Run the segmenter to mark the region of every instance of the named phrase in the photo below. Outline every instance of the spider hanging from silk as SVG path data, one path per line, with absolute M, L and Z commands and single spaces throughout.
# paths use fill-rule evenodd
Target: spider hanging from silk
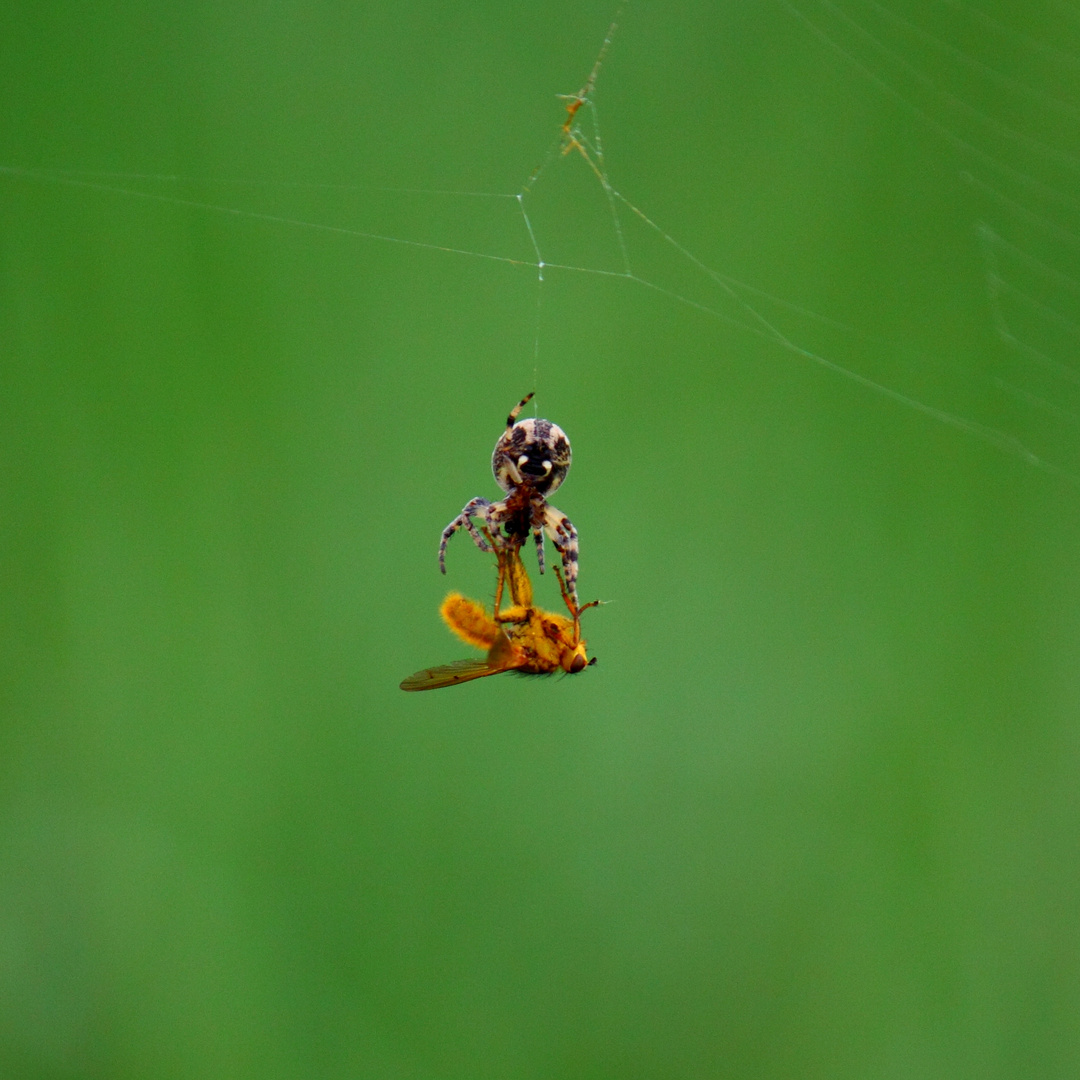
M 464 527 L 481 551 L 519 550 L 531 532 L 535 540 L 540 573 L 545 571 L 544 534 L 550 538 L 561 558 L 560 584 L 572 613 L 577 608 L 578 534 L 569 518 L 547 502 L 547 497 L 560 486 L 571 463 L 571 444 L 562 429 L 549 421 L 536 418 L 518 420 L 521 411 L 532 397 L 531 392 L 517 404 L 508 416 L 505 430 L 497 442 L 492 456 L 492 468 L 496 481 L 506 494 L 504 499 L 494 503 L 482 497 L 471 499 L 456 518 L 443 530 L 438 553 L 440 569 L 446 574 L 445 555 L 450 537 Z M 474 517 L 483 523 L 483 530 L 477 528 Z

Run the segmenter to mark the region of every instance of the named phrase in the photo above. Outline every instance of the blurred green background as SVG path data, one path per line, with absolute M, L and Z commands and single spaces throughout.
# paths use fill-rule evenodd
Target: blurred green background
M 579 155 L 545 157 L 615 13 L 609 3 L 152 5 L 123 0 L 103 6 L 13 4 L 0 15 L 0 575 L 0 1074 L 15 1078 L 946 1078 L 1080 1075 L 1080 676 L 1077 114 L 1080 22 L 1063 4 L 826 2 L 630 4 L 594 94 L 613 185 L 705 264 L 762 292 L 741 292 L 786 344 L 630 212 L 621 217 L 634 280 L 581 272 L 623 266 L 608 202 Z M 490 597 L 492 566 L 459 535 L 442 579 L 434 557 L 440 530 L 472 495 L 495 495 L 487 461 L 508 408 L 536 383 L 538 409 L 571 435 L 576 462 L 556 501 L 581 530 L 581 595 L 613 602 L 585 616 L 595 667 L 572 679 L 495 678 L 419 696 L 397 689 L 410 671 L 467 656 L 435 615 L 447 587 Z M 525 204 L 549 269 L 538 291 L 517 199 L 528 174 L 547 161 Z M 912 400 L 908 404 L 808 357 L 807 352 Z M 558 604 L 551 575 L 536 581 L 544 604 Z

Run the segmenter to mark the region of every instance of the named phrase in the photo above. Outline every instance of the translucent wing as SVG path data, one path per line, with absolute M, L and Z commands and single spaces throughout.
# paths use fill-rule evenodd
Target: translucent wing
M 500 630 L 499 635 L 486 658 L 463 660 L 417 672 L 401 682 L 400 689 L 407 691 L 418 691 L 454 685 L 521 667 L 525 660 L 514 649 L 505 633 Z
M 504 667 L 490 667 L 485 658 L 463 660 L 417 672 L 401 682 L 400 689 L 407 691 L 416 691 L 450 686 L 483 677 L 500 673 L 508 669 Z

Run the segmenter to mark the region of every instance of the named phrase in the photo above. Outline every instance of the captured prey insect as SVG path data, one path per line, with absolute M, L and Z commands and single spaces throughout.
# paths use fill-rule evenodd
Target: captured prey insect
M 565 579 L 564 590 L 569 593 L 571 610 L 577 606 L 578 541 L 577 532 L 570 520 L 545 500 L 563 481 L 571 463 L 570 443 L 561 428 L 547 420 L 530 418 L 518 421 L 518 417 L 525 404 L 534 396 L 531 392 L 517 404 L 508 416 L 506 429 L 497 442 L 492 456 L 492 468 L 496 481 L 506 494 L 506 499 L 493 503 L 482 497 L 473 498 L 443 531 L 439 547 L 439 566 L 445 575 L 445 552 L 450 538 L 459 528 L 465 528 L 481 551 L 519 550 L 531 532 L 536 543 L 539 569 L 542 574 L 545 570 L 544 533 L 549 537 L 560 555 Z M 474 522 L 474 517 L 483 523 L 483 535 Z
M 483 605 L 458 593 L 448 594 L 439 611 L 449 628 L 467 643 L 486 651 L 485 658 L 470 659 L 419 671 L 399 684 L 404 691 L 416 691 L 444 687 L 508 671 L 541 675 L 560 671 L 575 675 L 596 661 L 587 659 L 585 640 L 580 637 L 580 613 L 599 602 L 571 608 L 574 617 L 570 618 L 534 607 L 532 586 L 519 554 L 519 546 L 498 547 L 499 581 L 493 613 L 489 615 Z M 508 584 L 513 605 L 504 611 L 499 610 L 504 583 Z

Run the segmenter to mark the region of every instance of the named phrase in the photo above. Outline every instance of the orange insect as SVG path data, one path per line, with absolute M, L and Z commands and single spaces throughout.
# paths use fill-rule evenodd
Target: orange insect
M 578 150 L 595 169 L 595 165 L 586 149 L 578 139 L 575 124 L 576 114 L 582 106 L 590 103 L 590 99 L 596 83 L 599 72 L 618 26 L 616 18 L 611 24 L 592 69 L 583 87 L 575 94 L 556 96 L 567 102 L 566 109 L 568 116 L 561 129 L 563 141 L 562 155 L 567 155 L 574 149 Z
M 587 659 L 586 642 L 580 637 L 579 616 L 596 601 L 575 610 L 567 599 L 573 619 L 534 607 L 532 587 L 517 547 L 498 550 L 499 578 L 493 614 L 489 616 L 483 605 L 458 593 L 449 594 L 441 606 L 440 613 L 451 630 L 469 644 L 486 651 L 486 657 L 459 661 L 418 672 L 403 681 L 400 689 L 411 691 L 439 688 L 509 671 L 527 674 L 578 673 L 596 661 Z M 513 606 L 503 611 L 499 610 L 504 583 L 509 584 Z

